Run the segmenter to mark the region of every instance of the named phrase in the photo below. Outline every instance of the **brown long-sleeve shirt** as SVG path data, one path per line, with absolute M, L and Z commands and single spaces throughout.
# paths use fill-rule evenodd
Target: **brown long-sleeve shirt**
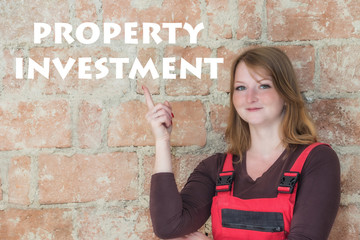
M 173 173 L 158 173 L 153 175 L 151 180 L 150 207 L 152 221 L 155 234 L 161 238 L 170 238 L 179 237 L 197 230 L 206 222 L 210 215 L 212 199 L 215 194 L 215 184 L 218 174 L 222 169 L 226 154 L 215 154 L 201 162 L 192 173 L 182 191 L 178 193 Z M 300 179 L 291 227 L 288 240 L 312 239 L 317 240 L 327 239 L 336 216 L 340 200 L 340 169 L 338 157 L 334 151 L 327 146 L 319 145 L 310 153 L 304 165 Z M 306 146 L 299 145 L 296 150 L 288 154 L 284 152 L 264 174 L 254 181 L 246 172 L 246 157 L 241 163 L 236 163 L 239 158 L 235 155 L 233 159 L 235 172 L 234 187 L 234 196 L 245 199 L 256 198 L 269 198 L 276 197 L 278 185 L 283 172 L 289 170 L 297 158 Z

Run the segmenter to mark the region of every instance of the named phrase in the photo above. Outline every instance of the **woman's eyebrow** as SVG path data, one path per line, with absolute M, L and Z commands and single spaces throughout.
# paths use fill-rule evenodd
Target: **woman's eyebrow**
M 263 78 L 259 80 L 256 81 L 259 83 L 263 81 L 271 81 L 272 83 L 272 79 L 270 78 Z
M 234 83 L 245 83 L 243 81 L 239 80 L 235 80 Z

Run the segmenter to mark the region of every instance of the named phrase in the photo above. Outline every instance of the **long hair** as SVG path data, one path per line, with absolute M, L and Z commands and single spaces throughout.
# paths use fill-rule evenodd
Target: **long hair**
M 282 130 L 282 144 L 288 149 L 292 149 L 299 144 L 310 144 L 317 141 L 316 131 L 313 123 L 306 110 L 305 105 L 298 86 L 296 76 L 292 65 L 286 54 L 278 48 L 270 47 L 260 47 L 250 49 L 244 52 L 234 61 L 231 72 L 230 95 L 230 110 L 227 128 L 225 133 L 225 137 L 228 143 L 228 152 L 235 154 L 240 156 L 240 161 L 242 158 L 242 154 L 250 148 L 251 142 L 251 137 L 248 123 L 241 119 L 234 106 L 233 101 L 235 70 L 240 62 L 244 62 L 248 68 L 255 71 L 257 69 L 264 69 L 272 79 L 275 89 L 285 102 L 284 113 L 281 126 Z

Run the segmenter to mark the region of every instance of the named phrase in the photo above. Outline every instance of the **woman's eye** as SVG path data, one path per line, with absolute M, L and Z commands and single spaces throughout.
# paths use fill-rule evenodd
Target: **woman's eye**
M 235 89 L 239 91 L 242 91 L 246 89 L 245 86 L 237 86 Z
M 260 85 L 260 88 L 263 89 L 267 89 L 271 88 L 270 85 L 266 84 L 264 84 Z

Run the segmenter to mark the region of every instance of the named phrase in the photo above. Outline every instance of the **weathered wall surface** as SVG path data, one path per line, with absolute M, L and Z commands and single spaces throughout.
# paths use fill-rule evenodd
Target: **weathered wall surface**
M 156 239 L 152 232 L 148 209 L 149 187 L 154 151 L 151 132 L 144 118 L 146 111 L 141 86 L 148 85 L 156 102 L 167 100 L 172 103 L 174 111 L 173 150 L 174 169 L 179 185 L 183 185 L 192 169 L 205 157 L 226 149 L 223 137 L 228 106 L 229 70 L 233 58 L 250 45 L 264 45 L 277 46 L 286 51 L 294 64 L 310 111 L 316 122 L 321 140 L 331 144 L 341 159 L 342 196 L 340 209 L 330 239 L 360 239 L 360 4 L 359 0 L 311 0 L 197 0 L 156 0 L 152 1 L 138 0 L 56 0 L 0 0 L 0 113 L 0 239 L 107 239 Z M 193 26 L 203 21 L 205 29 L 201 31 L 197 44 L 190 44 L 185 32 L 178 31 L 176 44 L 160 43 L 143 44 L 139 28 L 139 45 L 124 44 L 123 34 L 109 45 L 99 41 L 90 45 L 79 44 L 76 40 L 73 44 L 55 44 L 52 36 L 40 44 L 33 44 L 33 22 L 44 22 L 53 26 L 57 22 L 70 23 L 75 27 L 84 22 L 92 22 L 101 27 L 104 22 L 113 22 L 122 26 L 126 22 L 151 22 L 160 24 L 164 22 L 187 22 Z M 33 79 L 28 79 L 28 70 L 24 71 L 24 79 L 15 79 L 15 57 L 25 58 L 25 68 L 31 58 L 41 63 L 46 56 L 52 59 L 59 57 L 64 63 L 68 58 L 91 57 L 128 57 L 132 62 L 136 55 L 143 64 L 152 58 L 161 75 L 155 80 L 150 76 L 128 79 L 130 67 L 124 66 L 124 79 L 116 79 L 113 67 L 106 78 L 78 79 L 77 67 L 71 70 L 63 81 L 52 65 L 49 80 L 37 73 Z M 209 68 L 204 68 L 201 80 L 190 76 L 185 80 L 179 78 L 171 80 L 163 79 L 161 73 L 162 59 L 170 55 L 195 63 L 195 57 L 222 57 L 226 62 L 219 67 L 218 79 L 210 79 Z M 160 36 L 166 39 L 166 33 Z

